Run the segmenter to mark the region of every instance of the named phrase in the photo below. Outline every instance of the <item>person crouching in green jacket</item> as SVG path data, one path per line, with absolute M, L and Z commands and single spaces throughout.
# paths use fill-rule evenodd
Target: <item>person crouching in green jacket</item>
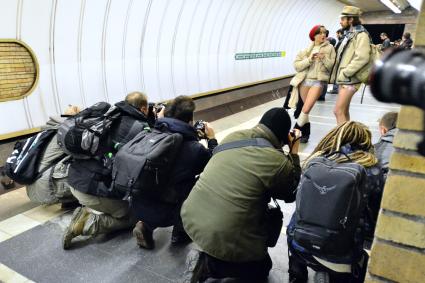
M 208 278 L 238 278 L 245 282 L 261 282 L 267 279 L 272 264 L 267 245 L 267 234 L 266 211 L 271 197 L 293 203 L 301 172 L 298 153 L 300 132 L 296 129 L 294 134 L 290 134 L 291 120 L 285 109 L 281 108 L 273 108 L 265 113 L 258 124 L 254 128 L 235 132 L 227 136 L 222 142 L 224 146 L 237 141 L 261 140 L 270 146 L 262 146 L 254 145 L 241 145 L 217 152 L 213 155 L 187 199 L 184 203 L 181 212 L 184 228 L 190 237 L 202 250 L 196 263 L 198 267 L 190 282 L 202 282 Z M 285 154 L 281 149 L 284 144 L 288 144 L 291 150 L 289 154 Z

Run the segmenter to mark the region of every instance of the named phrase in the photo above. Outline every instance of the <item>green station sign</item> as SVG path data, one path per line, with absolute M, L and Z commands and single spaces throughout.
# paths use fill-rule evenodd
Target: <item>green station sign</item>
M 280 57 L 284 57 L 286 56 L 286 52 L 284 51 L 278 51 L 274 52 L 265 52 L 245 53 L 236 53 L 235 56 L 235 60 L 243 60 L 258 59 L 269 58 Z

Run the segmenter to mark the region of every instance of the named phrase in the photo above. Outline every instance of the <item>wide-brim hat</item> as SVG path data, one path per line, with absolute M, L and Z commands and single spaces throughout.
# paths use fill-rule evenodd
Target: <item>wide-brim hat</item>
M 345 6 L 340 16 L 341 18 L 344 17 L 359 17 L 362 13 L 361 9 L 357 7 L 353 6 Z

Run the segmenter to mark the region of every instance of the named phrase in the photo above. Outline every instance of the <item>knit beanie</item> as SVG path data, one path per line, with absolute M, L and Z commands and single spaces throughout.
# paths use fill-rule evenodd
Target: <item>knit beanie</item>
M 311 30 L 309 34 L 309 36 L 312 42 L 313 40 L 314 42 L 315 33 L 316 33 L 319 28 L 320 30 L 321 25 L 317 25 L 315 26 L 311 29 Z
M 271 130 L 278 139 L 285 144 L 288 144 L 288 135 L 291 128 L 291 120 L 289 115 L 284 108 L 272 108 L 265 113 L 260 120 L 260 124 L 264 125 Z

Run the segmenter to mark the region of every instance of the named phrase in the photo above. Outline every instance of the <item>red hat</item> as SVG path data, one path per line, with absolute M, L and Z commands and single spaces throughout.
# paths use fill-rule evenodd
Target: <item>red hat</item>
M 318 25 L 314 26 L 311 30 L 309 34 L 309 36 L 312 42 L 313 41 L 314 41 L 315 34 L 319 28 L 323 26 L 321 25 Z

